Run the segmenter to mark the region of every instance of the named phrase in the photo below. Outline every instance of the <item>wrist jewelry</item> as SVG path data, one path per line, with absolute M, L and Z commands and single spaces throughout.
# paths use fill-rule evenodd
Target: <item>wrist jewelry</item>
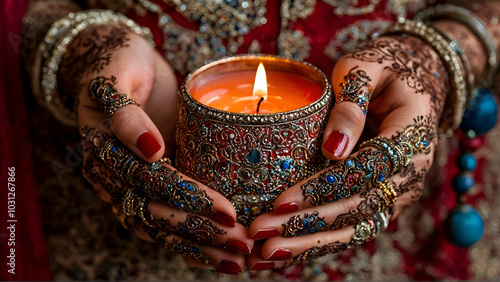
M 442 121 L 439 130 L 440 135 L 451 136 L 454 130 L 458 128 L 461 122 L 465 107 L 467 90 L 463 72 L 460 66 L 460 59 L 447 40 L 433 28 L 424 24 L 425 23 L 400 18 L 394 25 L 384 32 L 384 34 L 399 33 L 406 33 L 417 37 L 423 40 L 431 46 L 438 52 L 448 71 L 450 78 L 450 83 L 452 88 L 451 95 L 451 101 L 455 108 L 450 120 L 446 119 Z
M 40 44 L 36 56 L 33 77 L 32 89 L 35 96 L 41 105 L 45 107 L 56 119 L 65 125 L 77 127 L 77 117 L 75 112 L 62 103 L 58 93 L 57 72 L 63 56 L 73 39 L 77 37 L 83 30 L 92 25 L 123 25 L 127 27 L 132 31 L 145 38 L 152 47 L 154 47 L 154 43 L 151 32 L 148 28 L 143 28 L 130 19 L 121 14 L 106 10 L 89 10 L 76 13 L 71 13 L 53 23 L 42 42 Z M 41 68 L 41 75 L 38 73 Z
M 434 21 L 440 19 L 449 19 L 460 23 L 467 27 L 472 33 L 480 39 L 487 56 L 486 64 L 482 74 L 480 83 L 484 86 L 489 86 L 495 77 L 498 64 L 498 59 L 497 46 L 493 39 L 494 37 L 488 29 L 484 22 L 473 13 L 465 8 L 449 4 L 447 5 L 437 5 L 436 7 L 432 7 L 425 10 L 416 15 L 414 19 L 420 21 Z

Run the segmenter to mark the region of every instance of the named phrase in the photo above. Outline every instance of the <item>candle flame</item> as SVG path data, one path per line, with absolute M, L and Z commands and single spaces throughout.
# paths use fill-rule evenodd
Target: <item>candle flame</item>
M 266 100 L 268 95 L 267 84 L 267 79 L 265 70 L 264 66 L 262 62 L 260 62 L 260 63 L 257 70 L 255 80 L 253 91 L 253 96 L 260 99 L 262 97 Z

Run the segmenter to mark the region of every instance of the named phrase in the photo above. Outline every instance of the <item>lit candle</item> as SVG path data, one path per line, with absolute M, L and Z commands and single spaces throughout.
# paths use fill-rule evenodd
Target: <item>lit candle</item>
M 271 211 L 274 199 L 285 189 L 319 171 L 325 165 L 321 150 L 323 129 L 332 105 L 332 97 L 331 86 L 326 76 L 318 69 L 308 63 L 295 61 L 290 59 L 258 54 L 230 57 L 209 63 L 195 70 L 187 76 L 179 92 L 179 106 L 176 136 L 176 168 L 181 172 L 197 180 L 225 196 L 233 205 L 237 213 L 237 221 L 248 227 L 253 219 L 260 214 Z
M 323 93 L 321 85 L 305 76 L 279 71 L 266 71 L 261 61 L 258 68 L 257 72 L 245 70 L 215 75 L 201 83 L 192 87 L 189 91 L 193 98 L 203 104 L 216 109 L 237 113 L 258 114 L 275 113 L 289 111 L 304 107 L 319 99 Z

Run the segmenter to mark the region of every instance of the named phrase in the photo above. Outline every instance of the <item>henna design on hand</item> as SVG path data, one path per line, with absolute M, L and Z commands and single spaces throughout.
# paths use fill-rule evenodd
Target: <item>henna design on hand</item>
M 142 226 L 145 230 L 154 241 L 161 245 L 168 250 L 173 251 L 185 257 L 196 260 L 198 262 L 205 264 L 210 264 L 210 258 L 205 254 L 203 250 L 203 246 L 198 245 L 193 242 L 181 239 L 175 237 L 169 240 L 169 237 L 173 235 L 169 232 L 160 231 L 159 229 L 153 228 L 146 226 Z
M 299 215 L 292 216 L 287 223 L 282 225 L 284 229 L 283 237 L 296 237 L 308 234 L 313 234 L 317 232 L 325 230 L 327 226 L 326 222 L 324 217 L 319 217 L 319 213 L 316 211 L 310 215 L 306 212 L 303 217 Z
M 301 263 L 308 260 L 313 259 L 329 254 L 333 253 L 337 253 L 345 251 L 350 248 L 350 244 L 346 243 L 342 243 L 338 242 L 329 243 L 324 245 L 320 247 L 313 247 L 307 250 L 301 254 L 293 258 L 289 263 L 285 264 L 282 268 L 285 268 L 293 264 Z
M 174 207 L 198 214 L 205 214 L 210 215 L 214 212 L 212 208 L 212 199 L 207 195 L 206 191 L 200 188 L 195 182 L 183 179 L 177 171 L 170 168 L 164 160 L 153 163 L 148 163 L 138 157 L 127 148 L 118 140 L 115 138 L 102 139 L 108 135 L 102 133 L 99 130 L 85 126 L 81 131 L 82 141 L 88 145 L 93 151 L 106 165 L 110 169 L 119 175 L 121 179 L 130 185 L 135 187 L 139 187 L 149 198 Z
M 159 229 L 177 233 L 185 238 L 209 245 L 216 245 L 216 235 L 221 234 L 226 234 L 227 232 L 213 224 L 210 220 L 206 219 L 205 220 L 201 217 L 196 215 L 188 214 L 184 223 L 179 222 L 177 228 L 172 224 L 169 219 L 162 218 L 149 221 L 150 224 Z
M 320 205 L 338 200 L 342 198 L 347 198 L 359 192 L 365 188 L 370 187 L 391 175 L 392 165 L 386 153 L 381 151 L 368 149 L 361 151 L 355 156 L 349 157 L 343 161 L 336 164 L 331 168 L 325 171 L 315 178 L 311 179 L 306 183 L 301 186 L 305 199 L 308 199 L 312 205 Z
M 129 47 L 128 41 L 131 41 L 129 36 L 130 31 L 124 26 L 91 26 L 79 35 L 75 39 L 70 45 L 62 60 L 58 77 L 60 78 L 60 84 L 63 90 L 68 94 L 76 94 L 80 93 L 83 87 L 82 78 L 93 73 L 98 73 L 111 63 L 113 53 L 122 48 Z
M 345 55 L 345 57 L 357 59 L 366 62 L 376 62 L 380 64 L 388 64 L 385 68 L 395 73 L 397 77 L 407 82 L 408 87 L 414 89 L 416 93 L 429 94 L 433 113 L 439 116 L 445 101 L 445 95 L 447 92 L 447 83 L 442 83 L 447 81 L 447 75 L 445 67 L 432 47 L 416 37 L 403 35 L 399 36 L 394 35 L 390 37 L 381 37 L 372 41 L 356 50 Z

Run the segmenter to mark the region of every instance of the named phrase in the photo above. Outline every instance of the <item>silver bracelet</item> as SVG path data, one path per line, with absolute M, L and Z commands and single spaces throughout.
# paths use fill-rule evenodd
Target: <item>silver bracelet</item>
M 442 121 L 439 130 L 440 135 L 450 137 L 455 129 L 457 129 L 460 125 L 465 108 L 467 90 L 464 73 L 461 68 L 459 57 L 447 40 L 441 34 L 431 27 L 421 22 L 413 21 L 400 18 L 394 25 L 385 30 L 383 34 L 398 33 L 406 33 L 420 38 L 435 49 L 444 63 L 449 74 L 452 91 L 451 101 L 454 106 L 450 119 L 446 118 Z
M 46 108 L 56 119 L 65 125 L 77 127 L 77 115 L 73 110 L 66 107 L 62 102 L 58 94 L 57 72 L 63 56 L 70 44 L 83 30 L 92 25 L 102 26 L 105 25 L 123 25 L 127 27 L 132 31 L 145 38 L 153 48 L 155 46 L 152 35 L 149 29 L 140 26 L 130 19 L 123 15 L 109 10 L 88 10 L 76 13 L 71 13 L 53 23 L 46 35 L 44 39 L 40 44 L 36 55 L 33 77 L 32 89 L 40 104 Z
M 489 86 L 493 81 L 495 77 L 498 65 L 498 56 L 496 43 L 493 40 L 494 37 L 488 29 L 484 22 L 473 13 L 467 9 L 459 6 L 452 5 L 446 4 L 448 5 L 439 5 L 427 9 L 417 14 L 414 19 L 420 21 L 428 21 L 440 19 L 449 19 L 460 23 L 467 27 L 472 33 L 480 39 L 487 56 L 486 64 L 483 72 L 481 75 L 482 81 L 480 81 L 483 86 Z

